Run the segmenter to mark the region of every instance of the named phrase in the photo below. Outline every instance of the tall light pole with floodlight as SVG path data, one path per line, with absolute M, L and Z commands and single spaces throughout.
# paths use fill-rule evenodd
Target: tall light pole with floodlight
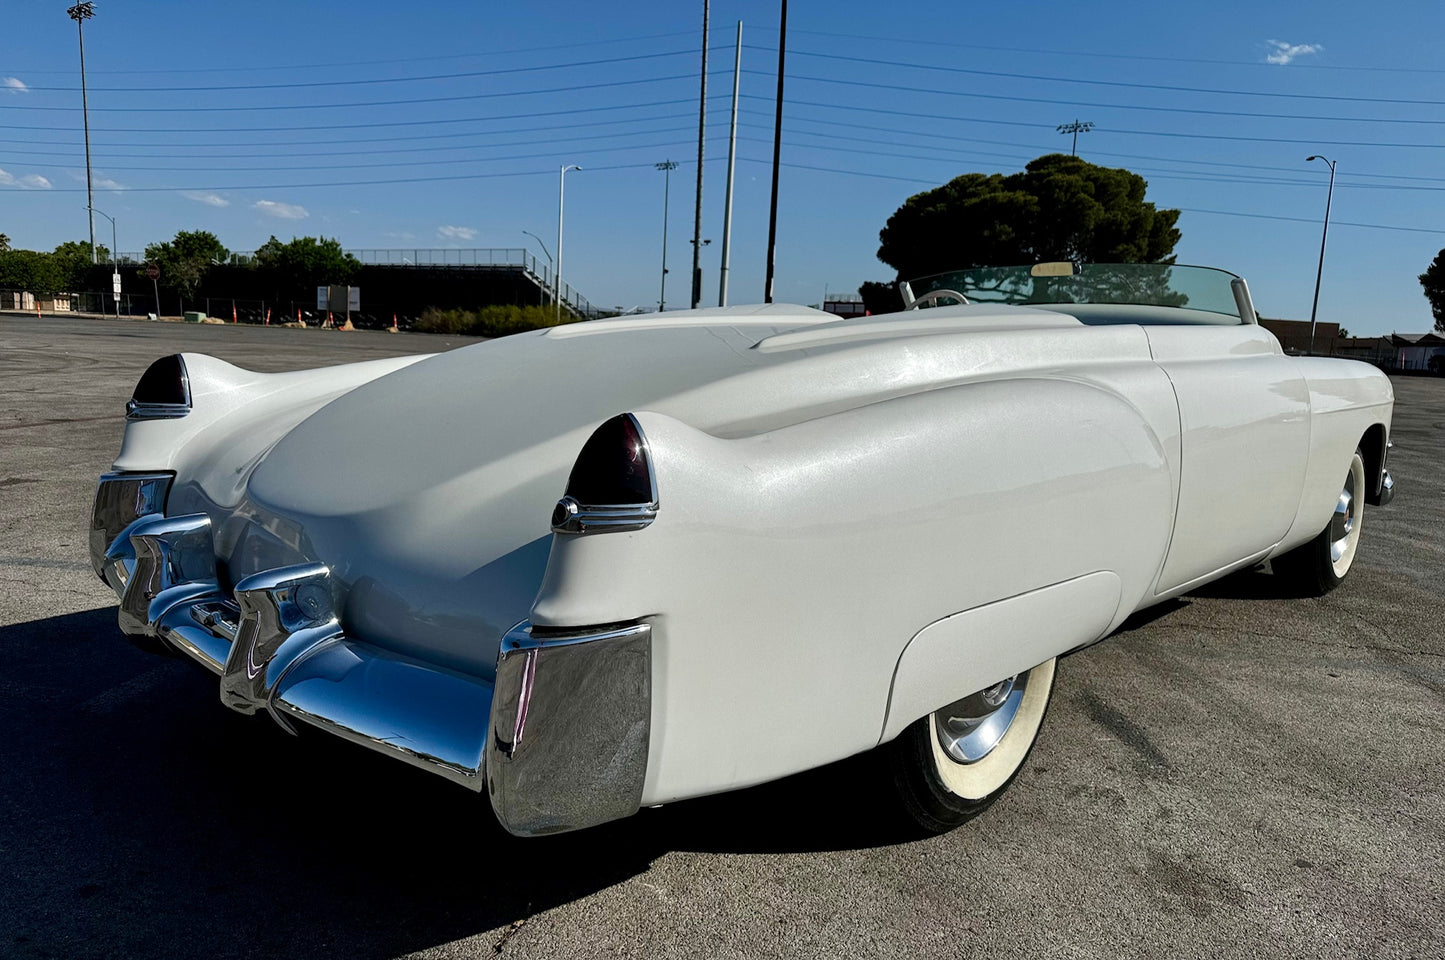
M 1321 160 L 1329 166 L 1330 176 L 1317 272 L 1310 322 L 1310 353 L 1314 354 L 1317 310 L 1320 289 L 1332 198 L 1333 185 L 1335 177 L 1336 162 L 1321 155 L 1312 155 L 1306 159 L 1306 162 Z
M 88 123 L 88 107 L 84 57 L 83 34 L 83 22 L 94 16 L 94 3 L 89 0 L 85 0 L 67 8 L 67 15 L 77 23 L 79 44 L 82 90 L 82 100 L 86 161 L 87 207 L 92 210 L 93 197 L 91 165 L 91 156 Z M 89 229 L 92 264 L 98 263 L 95 239 L 93 213 L 89 218 Z
M 554 280 L 554 301 L 556 305 L 556 313 L 557 323 L 561 323 L 562 270 L 565 174 L 570 170 L 583 170 L 578 164 L 561 165 L 559 176 L 559 201 L 556 266 Z

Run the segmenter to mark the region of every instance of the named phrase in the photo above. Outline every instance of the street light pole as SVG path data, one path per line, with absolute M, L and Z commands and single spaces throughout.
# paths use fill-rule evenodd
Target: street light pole
M 702 274 L 700 262 L 701 246 L 704 161 L 704 150 L 706 111 L 710 0 L 704 0 L 703 17 L 700 98 L 694 234 L 692 239 L 693 247 L 691 309 L 698 309 L 702 294 Z
M 571 170 L 581 170 L 580 165 L 561 165 L 559 176 L 559 200 L 556 267 L 554 275 L 554 302 L 556 306 L 556 320 L 560 325 L 561 319 L 561 295 L 562 273 L 563 235 L 563 222 L 565 179 L 565 173 Z
M 523 230 L 524 235 L 531 237 L 538 242 L 539 246 L 547 257 L 549 264 L 549 269 L 555 270 L 554 262 L 550 253 L 541 238 L 529 231 Z M 540 292 L 543 297 L 545 294 L 545 284 Z
M 87 208 L 92 209 L 93 198 L 89 133 L 88 122 L 88 108 L 83 41 L 83 21 L 94 16 L 94 3 L 89 0 L 84 0 L 67 9 L 67 15 L 77 23 L 79 44 L 82 90 L 83 119 L 86 159 Z M 89 230 L 92 259 L 92 265 L 99 263 L 96 249 L 93 213 L 89 218 Z
M 118 271 L 116 257 L 116 219 L 95 208 L 90 207 L 91 214 L 98 213 L 112 223 L 112 246 L 110 250 L 110 259 L 113 270 L 113 280 L 118 277 Z M 119 296 L 119 291 L 115 288 L 113 297 L 115 301 L 116 317 L 120 319 Z
M 665 296 L 667 271 L 667 246 L 670 175 L 671 170 L 675 169 L 680 165 L 670 159 L 660 163 L 654 164 L 655 168 L 663 171 L 665 175 L 664 208 L 662 243 L 661 284 L 658 313 L 665 311 Z
M 779 185 L 780 159 L 784 90 L 787 14 L 787 0 L 781 0 L 780 11 L 779 44 L 771 191 L 771 195 L 766 260 L 765 291 L 764 302 L 773 303 L 775 271 L 776 234 Z
M 1306 162 L 1321 160 L 1329 166 L 1330 176 L 1317 272 L 1310 322 L 1310 353 L 1314 354 L 1317 311 L 1331 206 L 1333 186 L 1335 175 L 1336 162 L 1320 155 L 1312 155 L 1306 159 Z

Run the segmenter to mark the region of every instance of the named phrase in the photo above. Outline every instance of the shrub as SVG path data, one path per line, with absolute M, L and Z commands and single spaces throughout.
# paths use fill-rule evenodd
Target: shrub
M 458 335 L 497 337 L 557 325 L 555 307 L 496 305 L 483 307 L 475 311 L 455 309 L 443 310 L 433 307 L 426 310 L 415 324 L 415 329 L 425 332 Z M 563 322 L 574 322 L 578 319 L 574 314 L 564 313 Z

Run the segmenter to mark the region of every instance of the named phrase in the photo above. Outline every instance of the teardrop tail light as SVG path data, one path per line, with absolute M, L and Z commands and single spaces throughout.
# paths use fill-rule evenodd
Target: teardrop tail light
M 658 508 L 658 497 L 650 447 L 637 418 L 628 412 L 609 419 L 596 429 L 584 445 L 575 462 L 564 495 L 553 510 L 552 527 L 558 534 L 581 534 L 637 530 L 648 526 L 655 518 Z

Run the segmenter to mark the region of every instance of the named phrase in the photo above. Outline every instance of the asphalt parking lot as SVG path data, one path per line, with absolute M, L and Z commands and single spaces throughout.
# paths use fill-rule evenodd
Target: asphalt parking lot
M 1065 660 L 1039 745 L 1010 792 L 982 817 L 946 837 L 903 841 L 879 826 L 868 761 L 854 761 L 742 793 L 674 805 L 580 834 L 522 842 L 493 825 L 485 798 L 339 742 L 285 735 L 268 720 L 223 709 L 212 677 L 184 661 L 153 658 L 127 645 L 115 625 L 115 599 L 89 569 L 85 532 L 95 480 L 118 450 L 124 401 L 149 360 L 176 350 L 207 352 L 244 366 L 277 370 L 457 347 L 462 338 L 0 316 L 0 793 L 0 957 L 770 957 L 1445 957 L 1445 379 L 1395 378 L 1395 504 L 1366 512 L 1361 550 L 1348 583 L 1323 600 L 1281 598 L 1267 573 L 1244 573 L 1136 619 L 1110 639 Z

